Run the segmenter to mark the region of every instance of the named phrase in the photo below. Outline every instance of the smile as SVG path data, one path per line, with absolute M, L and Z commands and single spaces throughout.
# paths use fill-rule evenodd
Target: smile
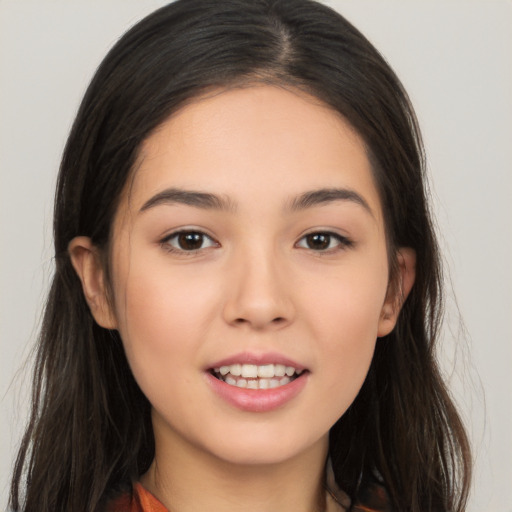
M 294 380 L 301 374 L 303 370 L 280 364 L 267 364 L 263 365 L 245 364 L 231 364 L 213 369 L 213 376 L 231 386 L 250 389 L 274 389 L 288 384 Z

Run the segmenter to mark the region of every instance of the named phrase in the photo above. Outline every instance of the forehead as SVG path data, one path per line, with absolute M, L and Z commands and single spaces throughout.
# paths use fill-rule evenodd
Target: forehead
M 340 114 L 317 99 L 303 92 L 270 85 L 255 85 L 249 87 L 219 90 L 195 99 L 172 115 L 153 132 L 142 145 L 130 189 L 130 209 L 137 209 L 151 196 L 166 188 L 180 188 L 205 191 L 226 196 L 241 204 L 274 199 L 284 201 L 307 190 L 332 187 L 348 187 L 359 192 L 380 216 L 380 204 L 364 142 L 357 133 Z

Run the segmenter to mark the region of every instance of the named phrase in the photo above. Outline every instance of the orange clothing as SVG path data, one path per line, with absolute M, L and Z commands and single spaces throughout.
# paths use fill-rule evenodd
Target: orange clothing
M 108 512 L 169 512 L 167 508 L 155 497 L 140 484 L 137 481 L 133 486 L 133 496 L 126 494 L 111 503 L 108 508 Z M 371 506 L 358 505 L 356 504 L 352 510 L 355 512 L 385 512 L 389 511 L 387 498 L 382 489 L 374 488 L 372 494 Z M 345 505 L 349 506 L 345 500 Z M 336 498 L 335 499 L 339 498 L 339 494 Z M 342 497 L 343 501 L 346 498 Z
M 351 505 L 351 501 L 348 495 L 337 486 L 331 462 L 329 459 L 326 466 L 326 510 L 339 512 L 343 511 L 360 512 L 392 512 L 387 494 L 384 487 L 376 483 L 371 483 L 366 486 L 366 492 L 362 493 L 361 500 Z M 110 503 L 107 508 L 107 512 L 170 512 L 161 502 L 142 486 L 138 481 L 133 484 L 133 493 L 124 495 Z
M 108 508 L 108 512 L 169 512 L 163 504 L 143 487 L 140 483 L 136 482 L 133 486 L 133 495 L 124 495 L 110 504 Z

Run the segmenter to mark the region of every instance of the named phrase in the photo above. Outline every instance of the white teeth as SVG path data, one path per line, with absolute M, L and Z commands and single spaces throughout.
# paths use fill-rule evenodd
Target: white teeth
M 259 366 L 258 369 L 258 377 L 265 378 L 270 378 L 274 377 L 274 366 L 273 364 L 269 364 L 267 365 Z
M 231 375 L 236 376 L 240 376 L 242 373 L 242 366 L 239 364 L 234 364 L 234 365 L 229 366 Z
M 269 387 L 269 380 L 263 378 L 258 380 L 258 388 L 261 389 L 268 389 Z
M 229 374 L 233 377 L 239 377 L 241 376 L 246 379 L 261 378 L 271 379 L 277 377 L 282 377 L 286 376 L 291 377 L 295 374 L 300 375 L 304 370 L 297 370 L 293 367 L 280 364 L 267 364 L 263 365 L 245 364 L 233 364 L 231 365 L 224 365 L 214 369 L 215 373 L 219 374 L 223 377 Z
M 258 389 L 258 381 L 256 380 L 250 380 L 248 381 L 247 382 L 247 388 L 250 389 Z
M 249 387 L 248 384 L 250 382 L 244 379 L 238 379 L 235 384 L 237 387 L 244 388 Z
M 286 372 L 286 368 L 285 366 L 280 364 L 277 364 L 276 363 L 274 372 L 275 376 L 282 377 L 284 376 Z
M 224 380 L 225 383 L 235 387 L 251 389 L 255 390 L 260 389 L 270 389 L 279 387 L 290 383 L 292 379 L 286 376 L 279 379 L 269 379 L 265 378 L 253 379 L 244 379 L 242 378 L 236 379 L 228 375 Z
M 297 370 L 293 367 L 280 364 L 267 364 L 263 365 L 245 364 L 224 365 L 213 369 L 218 378 L 227 384 L 233 386 L 250 389 L 271 389 L 288 384 L 304 371 L 301 369 Z
M 245 378 L 254 378 L 258 377 L 258 366 L 249 364 L 245 364 L 241 366 L 241 375 Z

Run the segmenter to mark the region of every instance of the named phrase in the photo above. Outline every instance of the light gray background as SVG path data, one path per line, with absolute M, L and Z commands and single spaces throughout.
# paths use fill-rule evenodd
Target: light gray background
M 476 461 L 475 485 L 468 511 L 512 511 L 512 326 L 512 175 L 512 2 L 504 0 L 372 0 L 332 0 L 326 3 L 336 8 L 365 33 L 391 63 L 410 93 L 423 129 L 437 215 L 454 293 L 449 300 L 442 359 L 454 393 L 463 409 L 473 441 Z M 0 509 L 5 505 L 14 449 L 20 437 L 27 410 L 27 373 L 19 370 L 33 342 L 46 289 L 52 271 L 51 214 L 55 176 L 64 142 L 80 99 L 93 72 L 108 49 L 127 28 L 144 15 L 166 2 L 159 0 L 0 0 L 0 433 Z M 459 323 L 455 295 L 466 329 Z

